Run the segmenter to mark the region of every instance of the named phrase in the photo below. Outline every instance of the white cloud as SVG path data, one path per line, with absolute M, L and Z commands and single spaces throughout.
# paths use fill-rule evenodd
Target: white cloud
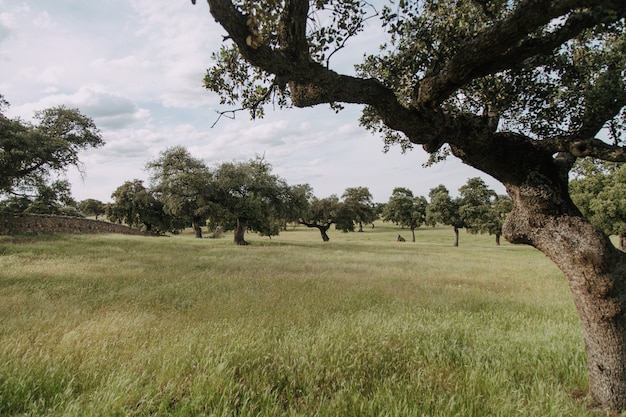
M 77 108 L 84 114 L 92 118 L 98 127 L 105 129 L 118 129 L 139 122 L 147 120 L 149 115 L 149 110 L 139 108 L 128 98 L 120 94 L 109 92 L 102 86 L 82 86 L 78 91 L 72 94 L 54 94 L 45 96 L 36 102 L 23 104 L 12 108 L 9 114 L 14 114 L 26 119 L 30 118 L 36 110 L 63 105 L 72 108 Z

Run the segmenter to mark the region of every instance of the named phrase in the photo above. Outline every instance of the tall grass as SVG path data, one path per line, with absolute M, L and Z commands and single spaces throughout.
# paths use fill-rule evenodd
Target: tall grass
M 528 247 L 494 244 L 492 237 L 461 234 L 461 246 L 453 249 L 451 229 L 418 229 L 416 243 L 393 242 L 400 229 L 379 225 L 362 233 L 331 234 L 331 242 L 323 243 L 315 230 L 295 228 L 272 239 L 250 236 L 251 246 L 238 248 L 229 238 L 196 240 L 190 237 L 151 238 L 113 235 L 88 236 L 68 235 L 0 239 L 0 416 L 447 416 L 601 416 L 584 397 L 587 387 L 583 339 L 564 277 L 544 256 Z

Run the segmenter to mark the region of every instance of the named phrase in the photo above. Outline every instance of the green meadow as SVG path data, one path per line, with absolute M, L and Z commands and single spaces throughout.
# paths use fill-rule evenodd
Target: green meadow
M 493 236 L 460 234 L 460 247 L 453 248 L 453 231 L 448 228 L 421 228 L 416 231 L 417 242 L 394 242 L 398 233 L 409 239 L 410 232 L 382 223 L 361 233 L 343 234 L 331 229 L 331 242 L 323 243 L 316 229 L 292 228 L 271 239 L 254 235 L 247 236 L 251 246 L 235 247 L 229 234 L 219 239 L 195 239 L 188 234 L 160 238 L 113 235 L 69 235 L 0 237 L 0 416 L 512 416 L 600 416 L 588 399 L 585 354 L 580 326 L 565 280 L 556 267 L 539 252 L 526 246 L 496 245 Z

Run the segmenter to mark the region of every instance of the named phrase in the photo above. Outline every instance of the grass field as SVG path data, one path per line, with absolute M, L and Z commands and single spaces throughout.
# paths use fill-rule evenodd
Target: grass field
M 316 229 L 291 229 L 272 239 L 249 235 L 250 247 L 236 247 L 229 238 L 197 240 L 188 235 L 165 238 L 133 237 L 117 235 L 77 235 L 0 237 L 0 416 L 491 416 L 597 416 L 605 415 L 589 406 L 583 340 L 568 288 L 560 272 L 540 253 L 526 246 L 495 245 L 493 237 L 461 233 L 460 248 L 452 248 L 453 234 L 449 228 L 419 228 L 416 243 L 393 241 L 399 232 L 408 238 L 411 234 L 383 223 L 362 233 L 344 234 L 331 230 L 331 242 L 323 243 Z

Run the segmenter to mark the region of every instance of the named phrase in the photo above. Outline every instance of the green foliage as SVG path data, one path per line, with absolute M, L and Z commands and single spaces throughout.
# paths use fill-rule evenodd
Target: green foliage
M 278 235 L 281 227 L 286 219 L 290 217 L 289 210 L 299 208 L 299 203 L 294 204 L 294 200 L 303 195 L 302 193 L 291 194 L 291 190 L 284 180 L 271 173 L 272 166 L 262 158 L 258 157 L 246 162 L 229 162 L 223 163 L 214 171 L 211 186 L 210 198 L 214 207 L 209 214 L 209 218 L 212 224 L 221 224 L 225 230 L 232 230 L 236 228 L 238 223 L 243 222 L 249 230 L 255 231 L 267 236 Z
M 17 119 L 8 119 L 0 112 L 0 194 L 32 194 L 42 184 L 46 183 L 52 173 L 65 171 L 71 164 L 81 169 L 78 153 L 84 149 L 100 147 L 104 144 L 99 131 L 91 119 L 83 115 L 76 109 L 71 109 L 61 106 L 40 111 L 35 114 L 36 124 L 32 125 Z
M 458 198 L 452 198 L 447 188 L 443 185 L 439 185 L 429 191 L 429 197 L 430 201 L 427 210 L 426 222 L 430 225 L 442 224 L 452 226 L 456 229 L 465 227 L 465 223 L 460 212 L 461 200 Z
M 575 131 L 594 120 L 596 116 L 609 114 L 610 138 L 619 143 L 624 127 L 626 112 L 612 109 L 615 104 L 615 92 L 621 92 L 622 102 L 625 89 L 623 72 L 618 69 L 623 68 L 626 60 L 626 32 L 623 19 L 615 20 L 610 11 L 598 8 L 587 12 L 596 14 L 599 21 L 604 13 L 606 23 L 593 30 L 585 30 L 562 46 L 503 71 L 495 71 L 474 79 L 461 87 L 443 103 L 442 108 L 451 111 L 498 117 L 503 127 L 538 138 L 550 137 Z M 369 56 L 357 67 L 361 76 L 377 78 L 393 90 L 400 100 L 408 105 L 415 100 L 416 89 L 421 81 L 440 72 L 444 66 L 465 52 L 469 39 L 474 39 L 514 12 L 520 2 L 498 1 L 454 1 L 401 2 L 384 6 L 381 13 L 382 24 L 389 36 L 389 41 L 381 46 L 381 53 Z M 378 113 L 369 106 L 364 112 L 361 121 L 366 127 L 384 134 L 387 146 L 397 143 L 406 148 L 412 146 L 404 136 L 384 125 Z M 564 18 L 561 22 L 549 22 L 533 36 L 549 36 L 566 25 Z M 491 45 L 495 52 L 498 45 Z
M 574 170 L 577 176 L 570 182 L 570 191 L 572 199 L 586 217 L 595 225 L 609 235 L 613 234 L 622 236 L 626 234 L 626 166 L 622 164 L 608 163 L 603 163 L 589 159 L 580 161 Z
M 311 195 L 309 209 L 301 219 L 305 222 L 318 225 L 330 225 L 335 222 L 340 208 L 340 203 L 339 198 L 335 195 L 331 195 L 330 197 L 322 198 L 321 199 Z
M 66 180 L 56 180 L 48 183 L 46 179 L 38 179 L 36 183 L 32 184 L 33 195 L 17 195 L 11 196 L 0 202 L 0 210 L 4 212 L 13 214 L 22 213 L 46 214 L 55 215 L 82 216 L 77 209 L 77 204 L 74 200 L 71 194 L 70 183 Z
M 105 204 L 99 200 L 93 199 L 87 199 L 82 201 L 77 205 L 81 213 L 88 216 L 93 216 L 97 219 L 99 215 L 105 214 Z
M 342 196 L 344 209 L 343 207 L 341 211 L 342 224 L 348 222 L 348 217 L 351 217 L 351 221 L 359 225 L 359 232 L 363 232 L 363 224 L 369 224 L 374 222 L 378 217 L 371 193 L 367 187 L 350 187 L 345 190 Z M 340 229 L 345 230 L 345 227 L 340 227 Z
M 393 190 L 392 194 L 383 211 L 382 216 L 385 221 L 392 222 L 403 227 L 408 227 L 412 232 L 426 222 L 426 216 L 428 203 L 424 196 L 414 197 L 412 191 L 406 188 L 398 187 Z M 415 236 L 413 232 L 412 240 L 415 241 Z
M 177 223 L 183 225 L 191 223 L 198 233 L 200 227 L 200 223 L 207 218 L 210 208 L 210 186 L 212 178 L 211 172 L 202 160 L 192 157 L 188 150 L 180 145 L 161 152 L 159 158 L 146 164 L 146 168 L 150 175 L 151 191 L 155 197 L 163 206 L 163 212 L 175 219 Z
M 131 227 L 141 228 L 142 226 L 147 231 L 158 233 L 181 230 L 184 226 L 178 220 L 167 215 L 164 211 L 163 204 L 155 198 L 143 184 L 143 181 L 136 179 L 132 181 L 127 181 L 113 192 L 111 197 L 114 201 L 106 206 L 106 216 L 111 222 L 124 223 Z
M 478 177 L 468 179 L 468 182 L 459 189 L 461 199 L 461 203 L 459 207 L 459 213 L 467 230 L 473 233 L 482 232 L 486 231 L 487 225 L 490 221 L 492 201 L 495 197 L 495 192 L 487 187 L 483 180 Z

